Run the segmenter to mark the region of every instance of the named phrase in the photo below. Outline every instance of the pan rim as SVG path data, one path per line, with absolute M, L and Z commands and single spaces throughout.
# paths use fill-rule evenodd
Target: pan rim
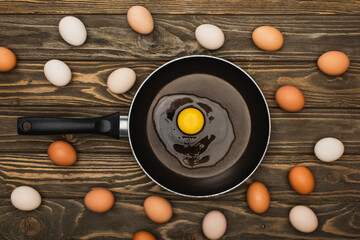
M 269 145 L 271 133 L 271 121 L 269 107 L 265 97 L 259 86 L 251 76 L 241 68 L 235 64 L 229 61 L 222 58 L 216 57 L 209 55 L 188 55 L 186 56 L 180 57 L 169 61 L 165 63 L 152 72 L 143 82 L 139 87 L 135 94 L 131 103 L 130 109 L 128 114 L 129 118 L 128 125 L 128 136 L 131 149 L 132 153 L 138 164 L 144 173 L 155 183 L 164 189 L 170 192 L 181 196 L 195 198 L 206 198 L 218 196 L 224 194 L 233 190 L 241 185 L 249 178 L 250 178 L 260 165 L 267 151 Z M 252 82 L 256 87 L 261 96 L 266 107 L 268 118 L 268 123 L 269 131 L 265 148 L 264 149 L 261 158 L 256 166 L 253 170 L 247 177 L 237 184 L 230 188 L 225 190 L 218 193 L 205 195 L 193 195 L 181 193 L 168 188 L 164 186 L 157 181 L 145 170 L 140 162 L 137 157 L 135 153 L 131 138 L 130 127 L 131 123 L 130 118 L 135 100 L 138 94 L 141 90 L 143 86 L 156 72 L 170 64 L 177 61 L 182 60 L 188 58 L 210 58 L 225 62 L 226 63 L 231 65 L 239 70 L 245 74 Z

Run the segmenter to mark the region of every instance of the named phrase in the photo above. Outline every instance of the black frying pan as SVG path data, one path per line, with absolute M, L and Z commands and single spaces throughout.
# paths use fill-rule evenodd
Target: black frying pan
M 189 56 L 173 60 L 160 67 L 149 76 L 140 87 L 135 95 L 130 109 L 129 116 L 121 116 L 117 113 L 103 117 L 86 119 L 43 118 L 29 117 L 18 118 L 18 134 L 34 135 L 76 133 L 90 133 L 103 134 L 115 138 L 128 136 L 133 153 L 138 163 L 147 175 L 155 182 L 167 190 L 181 195 L 195 197 L 206 197 L 218 195 L 232 190 L 244 182 L 257 169 L 265 154 L 270 139 L 270 121 L 269 110 L 265 99 L 261 91 L 253 79 L 239 67 L 225 60 L 209 56 Z M 216 146 L 215 152 L 222 151 L 227 153 L 218 162 L 208 165 L 187 165 L 167 151 L 163 141 L 157 131 L 158 125 L 155 124 L 153 114 L 162 98 L 179 94 L 183 94 L 215 102 L 224 109 L 230 120 L 234 137 L 228 149 L 221 149 L 221 144 Z M 221 122 L 219 126 L 219 134 L 221 135 L 224 127 Z M 206 131 L 206 127 L 210 119 L 202 131 Z

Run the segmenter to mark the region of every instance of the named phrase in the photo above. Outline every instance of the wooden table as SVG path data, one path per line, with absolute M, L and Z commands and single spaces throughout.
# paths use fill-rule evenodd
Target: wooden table
M 149 230 L 159 239 L 204 239 L 201 229 L 202 219 L 209 210 L 218 209 L 224 213 L 228 221 L 228 229 L 223 239 L 360 239 L 360 2 L 355 0 L 282 1 L 264 0 L 243 1 L 239 0 L 209 1 L 204 0 L 162 1 L 99 0 L 75 1 L 24 1 L 0 1 L 0 45 L 12 49 L 18 57 L 17 67 L 9 73 L 0 73 L 0 239 L 12 240 L 31 239 L 55 240 L 60 239 L 130 239 L 137 230 Z M 268 151 L 259 169 L 240 187 L 224 195 L 207 199 L 191 199 L 171 194 L 154 183 L 144 174 L 134 159 L 127 139 L 116 140 L 106 137 L 84 134 L 45 136 L 17 136 L 16 119 L 21 116 L 93 117 L 117 112 L 127 114 L 135 92 L 146 77 L 160 65 L 175 58 L 194 54 L 212 55 L 230 60 L 248 72 L 257 82 L 265 95 L 271 111 L 272 133 Z M 62 41 L 58 31 L 58 22 L 66 15 L 74 15 L 83 21 L 87 28 L 89 38 L 82 47 L 73 47 Z M 329 77 L 319 71 L 316 64 L 317 58 L 327 50 L 341 50 L 351 58 L 350 69 L 340 77 Z M 285 43 L 281 50 L 274 52 L 264 52 L 255 47 L 251 39 L 251 32 L 260 25 L 270 25 L 278 28 L 284 35 Z M 281 85 L 293 85 L 302 90 L 306 99 L 305 109 L 297 113 L 287 113 L 280 109 L 274 101 L 274 93 Z M 154 194 L 167 198 L 173 206 L 174 215 L 170 222 L 163 224 L 152 223 L 145 215 L 142 205 L 145 198 Z M 147 36 L 139 35 L 130 29 L 126 20 L 126 11 L 134 4 L 145 5 L 154 16 L 155 31 Z M 112 210 L 104 214 L 92 213 L 84 207 L 83 200 L 85 194 L 93 187 L 105 187 L 115 193 L 116 203 Z M 43 197 L 42 205 L 36 211 L 22 212 L 12 206 L 9 198 L 14 187 L 28 185 L 37 189 Z M 313 233 L 307 234 L 296 231 L 290 224 L 288 218 L 289 210 L 296 205 L 306 205 L 313 209 L 319 220 L 319 228 Z M 68 140 L 78 151 L 78 161 L 75 166 L 66 167 L 55 166 L 46 155 L 47 147 L 55 140 Z M 248 185 L 255 180 L 266 184 L 271 194 L 270 210 L 261 215 L 253 213 L 247 206 L 245 195 Z M 315 191 L 306 196 L 296 194 L 288 184 L 287 175 L 290 168 L 297 165 L 307 166 L 313 173 L 316 181 Z M 213 23 L 225 32 L 226 42 L 221 49 L 214 51 L 205 50 L 195 40 L 194 31 L 201 23 Z M 114 70 L 121 67 L 129 67 L 135 70 L 137 77 L 136 85 L 126 94 L 116 95 L 109 92 L 106 85 L 107 76 Z M 313 148 L 317 140 L 328 136 L 340 139 L 345 144 L 345 153 L 340 160 L 330 163 L 321 162 L 314 156 Z M 46 61 L 54 58 L 65 61 L 72 69 L 73 79 L 67 87 L 55 87 L 44 78 L 43 67 Z

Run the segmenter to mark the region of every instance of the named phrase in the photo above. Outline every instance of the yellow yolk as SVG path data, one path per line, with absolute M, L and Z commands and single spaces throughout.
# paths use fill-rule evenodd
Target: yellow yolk
M 194 108 L 186 108 L 181 111 L 178 116 L 177 121 L 178 126 L 181 131 L 186 134 L 192 135 L 197 133 L 201 131 L 204 125 L 204 117 L 202 113 L 198 109 Z

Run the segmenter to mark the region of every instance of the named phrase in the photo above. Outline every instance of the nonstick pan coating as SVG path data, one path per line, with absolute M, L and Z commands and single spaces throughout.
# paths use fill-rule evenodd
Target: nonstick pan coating
M 170 191 L 181 195 L 195 197 L 206 197 L 218 195 L 229 191 L 235 188 L 245 181 L 254 172 L 261 162 L 265 154 L 269 142 L 270 134 L 270 121 L 269 110 L 265 99 L 261 91 L 253 79 L 241 69 L 235 65 L 225 60 L 209 56 L 189 56 L 174 60 L 165 64 L 152 73 L 144 82 L 136 93 L 130 109 L 129 118 L 129 137 L 131 146 L 135 157 L 139 164 L 147 175 L 158 184 Z M 170 83 L 174 80 L 194 74 L 203 74 L 212 76 L 221 79 L 235 88 L 245 101 L 250 116 L 251 126 L 251 130 L 246 147 L 239 159 L 235 159 L 234 164 L 224 171 L 218 171 L 218 174 L 207 177 L 192 177 L 185 175 L 165 166 L 155 153 L 150 143 L 152 140 L 148 137 L 147 122 L 149 114 L 154 100 L 159 92 Z M 239 109 L 239 113 L 231 113 L 234 114 L 243 114 Z M 206 86 L 204 86 L 204 93 L 206 93 Z M 230 98 L 232 96 L 223 96 Z M 217 168 L 216 164 L 213 169 Z

